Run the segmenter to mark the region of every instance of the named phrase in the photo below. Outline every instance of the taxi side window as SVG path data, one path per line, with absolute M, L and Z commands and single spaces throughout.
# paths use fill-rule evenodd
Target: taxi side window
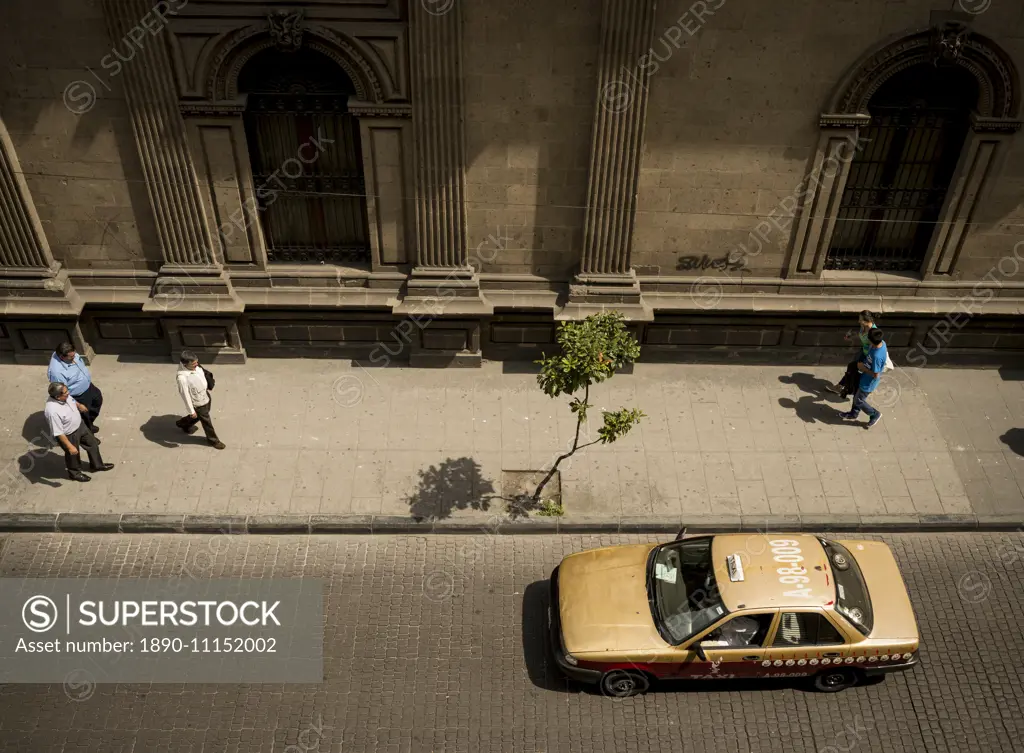
M 843 638 L 825 617 L 819 613 L 809 612 L 783 613 L 774 643 L 774 647 L 783 647 L 817 645 L 832 645 L 845 643 Z
M 742 615 L 734 617 L 726 622 L 704 637 L 702 645 L 709 643 L 717 644 L 722 648 L 761 646 L 766 638 L 774 616 L 773 612 L 764 614 Z

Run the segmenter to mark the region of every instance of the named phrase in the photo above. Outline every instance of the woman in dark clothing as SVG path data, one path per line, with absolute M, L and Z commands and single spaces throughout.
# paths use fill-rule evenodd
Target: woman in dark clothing
M 866 355 L 871 347 L 867 334 L 876 327 L 874 314 L 866 310 L 859 313 L 859 337 L 861 348 L 855 359 L 848 364 L 844 377 L 837 383 L 833 385 L 828 385 L 827 390 L 839 395 L 844 399 L 850 395 L 855 394 L 860 380 L 860 373 L 857 365 Z M 848 342 L 851 338 L 849 332 L 845 338 Z

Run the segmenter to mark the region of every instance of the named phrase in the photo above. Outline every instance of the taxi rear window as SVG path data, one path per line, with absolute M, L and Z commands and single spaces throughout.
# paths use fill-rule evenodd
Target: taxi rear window
M 873 627 L 873 614 L 867 587 L 857 562 L 847 549 L 835 542 L 821 540 L 830 564 L 836 587 L 836 610 L 845 617 L 865 636 L 869 635 Z

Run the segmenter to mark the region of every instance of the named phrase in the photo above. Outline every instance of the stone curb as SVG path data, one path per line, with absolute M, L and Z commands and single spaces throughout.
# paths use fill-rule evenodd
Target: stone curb
M 500 534 L 675 534 L 685 526 L 690 533 L 767 532 L 831 532 L 866 533 L 1011 531 L 1024 529 L 1024 515 L 891 515 L 865 516 L 853 515 L 705 516 L 699 519 L 655 517 L 592 518 L 582 517 L 476 521 L 463 519 L 433 521 L 401 516 L 305 515 L 205 515 L 183 514 L 0 513 L 0 533 L 252 534 L 269 535 L 342 534 Z

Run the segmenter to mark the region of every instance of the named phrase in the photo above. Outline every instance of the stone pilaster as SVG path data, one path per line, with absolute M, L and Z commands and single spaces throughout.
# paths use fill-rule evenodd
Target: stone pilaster
M 462 5 L 465 0 L 436 3 L 416 1 L 409 3 L 410 65 L 413 104 L 412 123 L 415 175 L 415 238 L 416 258 L 403 299 L 393 311 L 430 321 L 429 327 L 420 327 L 409 358 L 412 365 L 480 365 L 479 323 L 455 318 L 492 314 L 494 308 L 481 297 L 478 273 L 468 264 L 465 195 L 466 149 L 464 121 L 465 102 L 462 63 Z
M 102 0 L 111 40 L 121 48 L 134 46 L 134 57 L 123 63 L 120 76 L 128 104 L 141 163 L 165 262 L 155 284 L 151 300 L 143 308 L 149 311 L 173 311 L 177 315 L 240 312 L 244 306 L 235 295 L 216 257 L 207 220 L 203 212 L 196 172 L 190 155 L 184 122 L 180 113 L 174 79 L 174 67 L 168 49 L 166 18 L 156 13 L 150 0 Z
M 72 339 L 84 356 L 90 357 L 92 352 L 83 339 L 75 321 L 83 305 L 65 271 L 53 257 L 13 146 L 5 127 L 0 120 L 0 315 L 10 335 L 15 361 L 27 363 L 37 363 L 48 359 L 58 339 Z
M 933 234 L 922 272 L 925 281 L 959 276 L 957 265 L 973 214 L 992 177 L 996 173 L 1013 137 L 1024 125 L 1019 119 L 983 117 L 973 115 L 971 121 L 971 128 L 963 148 Z
M 636 276 L 630 264 L 640 163 L 642 157 L 648 98 L 648 69 L 642 62 L 651 49 L 654 29 L 655 0 L 603 0 L 597 98 L 592 137 L 587 209 L 580 271 L 570 289 L 569 304 L 559 318 L 573 318 L 609 308 L 622 311 L 630 320 L 649 320 L 654 317 L 642 301 Z
M 442 288 L 458 299 L 459 313 L 468 313 L 465 303 L 481 308 L 478 280 L 467 260 L 465 189 L 466 157 L 462 60 L 462 0 L 443 3 L 410 2 L 410 64 L 413 103 L 412 124 L 415 159 L 415 186 L 416 262 L 409 284 L 409 297 L 433 296 Z

